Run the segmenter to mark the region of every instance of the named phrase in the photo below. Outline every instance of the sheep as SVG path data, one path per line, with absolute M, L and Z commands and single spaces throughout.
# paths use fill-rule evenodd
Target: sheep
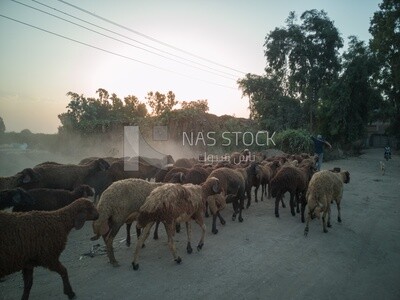
M 237 213 L 239 213 L 239 222 L 243 222 L 242 211 L 244 207 L 245 191 L 245 180 L 243 176 L 240 172 L 236 170 L 223 167 L 215 170 L 211 172 L 208 178 L 216 177 L 220 182 L 221 188 L 224 192 L 224 196 L 231 195 L 229 198 L 227 196 L 226 202 L 232 204 L 234 212 L 232 216 L 232 220 L 235 221 Z M 213 215 L 213 228 L 215 228 L 215 222 L 217 216 Z M 221 216 L 219 216 L 222 223 L 226 222 L 221 220 Z M 218 231 L 214 232 L 214 234 Z
M 33 205 L 35 203 L 35 199 L 32 197 L 21 188 L 15 188 L 17 189 L 4 190 L 0 191 L 0 210 L 1 210 L 15 206 Z
M 163 181 L 166 183 L 171 181 L 176 173 L 183 173 L 185 175 L 188 171 L 190 169 L 183 167 L 173 167 L 172 169 L 168 171 L 168 172 L 165 176 Z
M 97 208 L 99 212 L 99 218 L 93 224 L 93 231 L 96 235 L 90 239 L 95 240 L 102 236 L 106 245 L 108 260 L 114 266 L 119 266 L 114 254 L 113 245 L 113 241 L 119 230 L 124 223 L 131 224 L 134 219 L 135 219 L 139 209 L 153 189 L 162 185 L 164 183 L 159 183 L 149 182 L 143 179 L 131 178 L 117 181 L 112 184 L 103 192 L 97 205 Z M 131 226 L 127 224 L 127 231 L 129 232 Z M 130 235 L 127 239 L 127 244 L 129 245 L 130 239 Z
M 189 169 L 194 165 L 193 160 L 185 158 L 179 158 L 181 159 L 177 159 L 174 164 L 174 167 L 181 167 Z
M 87 185 L 80 185 L 72 191 L 60 189 L 51 189 L 43 188 L 28 190 L 24 192 L 36 200 L 31 204 L 18 204 L 13 207 L 13 212 L 25 212 L 34 210 L 41 211 L 51 211 L 59 209 L 68 205 L 77 199 L 81 198 L 85 198 L 93 196 L 93 191 L 91 187 Z
M 32 169 L 30 168 L 26 168 L 16 174 L 12 176 L 6 177 L 0 177 L 0 191 L 2 190 L 6 190 L 15 188 L 39 181 L 40 177 L 40 175 Z
M 79 229 L 83 227 L 85 221 L 98 219 L 98 213 L 92 202 L 84 197 L 75 201 L 62 209 L 50 212 L 41 212 L 35 211 L 19 213 L 14 213 L 0 212 L 0 223 L 2 228 L 7 230 L 0 230 L 0 278 L 18 271 L 22 270 L 24 282 L 24 291 L 21 299 L 28 299 L 33 281 L 33 269 L 38 266 L 42 266 L 58 273 L 61 277 L 63 282 L 64 292 L 70 299 L 74 298 L 75 294 L 70 284 L 68 276 L 67 270 L 58 259 L 65 248 L 69 232 L 74 228 Z
M 25 189 L 42 188 L 47 188 L 62 189 L 73 190 L 77 186 L 84 183 L 85 179 L 90 175 L 99 171 L 108 169 L 110 165 L 106 161 L 102 159 L 98 159 L 83 165 L 77 165 L 71 164 L 59 165 L 49 164 L 36 166 L 32 169 L 38 173 L 41 177 L 39 181 L 35 183 L 30 183 L 24 186 Z
M 338 173 L 335 173 L 328 170 L 323 170 L 314 174 L 310 181 L 306 196 L 307 200 L 308 213 L 307 218 L 306 226 L 304 231 L 304 235 L 307 236 L 309 229 L 309 225 L 310 219 L 314 219 L 316 216 L 319 220 L 322 211 L 322 217 L 323 233 L 328 233 L 327 227 L 331 227 L 330 218 L 330 202 L 335 201 L 337 205 L 338 215 L 338 222 L 341 222 L 340 204 L 343 193 L 343 183 L 348 184 L 350 181 L 350 173 L 347 171 L 342 171 Z M 326 219 L 326 214 L 329 217 Z
M 169 173 L 165 178 L 163 182 L 176 183 L 180 183 L 185 184 L 189 183 L 196 184 L 201 184 L 206 181 L 208 176 L 211 171 L 199 166 L 195 166 L 190 169 L 183 169 L 185 172 L 180 172 L 174 173 L 171 171 L 172 175 L 169 176 L 169 180 L 167 181 Z M 158 232 L 159 222 L 157 222 L 154 232 L 153 238 L 158 240 Z M 176 232 L 180 233 L 180 225 L 178 222 L 176 225 Z M 206 217 L 208 217 L 208 210 L 206 210 Z M 171 169 L 174 170 L 178 169 L 181 170 L 182 168 L 176 168 Z
M 281 168 L 274 177 L 271 181 L 271 194 L 275 199 L 275 216 L 279 218 L 279 202 L 283 200 L 283 197 L 286 192 L 290 192 L 290 204 L 291 214 L 295 217 L 294 202 L 295 196 L 298 204 L 301 202 L 301 221 L 305 222 L 304 216 L 305 204 L 305 194 L 307 190 L 308 184 L 315 170 L 313 165 L 306 164 L 301 167 L 286 166 Z M 297 212 L 299 212 L 299 208 L 297 206 Z
M 140 161 L 136 163 L 129 161 L 120 159 L 113 162 L 107 170 L 97 172 L 88 176 L 83 182 L 91 186 L 95 189 L 95 204 L 104 191 L 104 190 L 110 186 L 113 182 L 124 179 L 131 178 L 136 178 L 147 179 L 153 175 L 150 174 L 153 167 L 147 164 Z
M 209 196 L 220 192 L 219 180 L 215 178 L 210 178 L 202 185 L 187 184 L 183 185 L 168 183 L 153 190 L 147 198 L 145 202 L 140 208 L 137 223 L 137 228 L 145 228 L 136 245 L 132 265 L 134 270 L 138 270 L 139 266 L 138 262 L 139 252 L 143 244 L 147 238 L 151 228 L 155 222 L 163 222 L 168 236 L 168 245 L 175 261 L 179 264 L 182 260 L 177 253 L 173 238 L 175 231 L 175 223 L 180 222 L 185 222 L 187 231 L 187 253 L 192 253 L 191 240 L 191 225 L 190 220 L 193 219 L 201 228 L 202 232 L 200 240 L 197 247 L 198 252 L 203 248 L 206 227 L 203 218 L 205 199 Z

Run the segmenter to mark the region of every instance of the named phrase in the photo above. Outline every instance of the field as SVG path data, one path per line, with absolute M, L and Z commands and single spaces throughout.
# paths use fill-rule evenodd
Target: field
M 184 230 L 175 235 L 177 248 L 183 260 L 179 266 L 174 262 L 168 248 L 164 229 L 160 227 L 160 239 L 156 241 L 150 236 L 141 252 L 139 271 L 133 271 L 131 265 L 136 237 L 133 237 L 133 246 L 125 247 L 125 228 L 121 229 L 115 241 L 115 255 L 121 266 L 117 268 L 111 267 L 105 254 L 102 239 L 95 242 L 89 240 L 92 235 L 91 223 L 86 223 L 81 230 L 71 232 L 67 246 L 61 257 L 62 263 L 68 268 L 71 284 L 78 299 L 280 299 L 400 299 L 400 198 L 400 158 L 396 155 L 386 163 L 386 175 L 381 175 L 379 163 L 383 156 L 383 149 L 367 149 L 362 156 L 324 163 L 324 169 L 337 166 L 350 172 L 351 180 L 344 190 L 342 209 L 342 224 L 337 222 L 336 206 L 332 207 L 332 228 L 325 234 L 318 220 L 311 221 L 309 236 L 303 237 L 304 227 L 299 215 L 291 216 L 288 208 L 280 209 L 280 218 L 275 218 L 271 198 L 251 205 L 243 214 L 244 223 L 230 221 L 232 209 L 229 205 L 222 213 L 227 221 L 226 226 L 218 225 L 219 233 L 215 235 L 211 234 L 211 219 L 206 219 L 207 231 L 204 248 L 199 252 L 186 253 L 186 235 Z M 30 299 L 68 299 L 62 292 L 62 283 L 59 275 L 38 267 L 34 273 L 34 281 Z M 23 288 L 22 274 L 17 273 L 6 277 L 0 284 L 0 299 L 8 300 L 21 298 Z M 193 223 L 194 240 L 192 245 L 197 245 L 201 230 Z M 97 249 L 93 258 L 86 255 L 93 247 Z

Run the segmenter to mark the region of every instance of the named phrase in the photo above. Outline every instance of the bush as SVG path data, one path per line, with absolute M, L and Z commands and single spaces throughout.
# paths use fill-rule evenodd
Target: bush
M 313 143 L 312 145 L 311 134 L 307 130 L 301 129 L 293 130 L 295 129 L 290 129 L 277 133 L 275 139 L 276 147 L 288 154 L 311 153 L 313 153 Z

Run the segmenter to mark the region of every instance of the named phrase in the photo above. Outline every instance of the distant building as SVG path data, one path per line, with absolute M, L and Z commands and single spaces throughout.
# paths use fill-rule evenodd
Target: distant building
M 367 135 L 368 135 L 366 144 L 370 147 L 375 148 L 383 148 L 388 145 L 392 147 L 393 148 L 397 148 L 398 142 L 395 138 L 390 136 L 386 134 L 386 131 L 389 126 L 388 122 L 377 121 L 372 123 L 367 127 Z

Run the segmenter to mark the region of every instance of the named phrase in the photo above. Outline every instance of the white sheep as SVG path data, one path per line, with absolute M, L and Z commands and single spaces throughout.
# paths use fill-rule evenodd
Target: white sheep
M 97 208 L 99 212 L 99 218 L 93 222 L 93 230 L 95 234 L 92 240 L 98 239 L 102 235 L 106 245 L 107 253 L 110 263 L 114 266 L 118 266 L 118 263 L 114 256 L 113 241 L 122 225 L 126 223 L 129 224 L 126 229 L 129 229 L 131 223 L 135 220 L 140 207 L 141 207 L 150 193 L 157 187 L 161 186 L 164 183 L 159 183 L 149 182 L 143 179 L 131 178 L 117 181 L 112 184 L 103 192 L 97 205 Z M 127 236 L 127 240 L 131 238 L 128 230 Z
M 323 213 L 322 217 L 323 229 L 324 233 L 328 232 L 327 227 L 331 227 L 330 220 L 330 203 L 335 201 L 337 205 L 338 215 L 338 222 L 341 222 L 340 204 L 343 192 L 343 183 L 347 184 L 350 180 L 350 175 L 348 171 L 342 171 L 338 173 L 335 173 L 328 170 L 323 170 L 314 174 L 310 181 L 306 196 L 307 200 L 308 212 L 305 230 L 303 235 L 307 236 L 309 229 L 309 223 L 310 219 L 314 219 L 315 217 L 320 218 L 321 212 Z M 326 220 L 326 214 L 328 217 Z
M 187 253 L 192 253 L 191 240 L 191 226 L 190 221 L 193 219 L 200 226 L 202 231 L 201 238 L 197 247 L 198 252 L 203 247 L 206 227 L 204 223 L 204 213 L 205 203 L 208 196 L 221 192 L 219 181 L 217 178 L 211 177 L 202 185 L 185 184 L 183 185 L 168 183 L 152 191 L 139 211 L 139 215 L 137 221 L 138 228 L 144 228 L 143 232 L 136 245 L 134 256 L 132 264 L 134 271 L 139 268 L 138 260 L 139 252 L 148 236 L 153 225 L 157 222 L 163 222 L 168 236 L 168 245 L 175 261 L 179 264 L 182 260 L 177 253 L 173 238 L 175 231 L 175 224 L 179 222 L 185 222 L 187 231 L 188 242 L 187 243 Z

